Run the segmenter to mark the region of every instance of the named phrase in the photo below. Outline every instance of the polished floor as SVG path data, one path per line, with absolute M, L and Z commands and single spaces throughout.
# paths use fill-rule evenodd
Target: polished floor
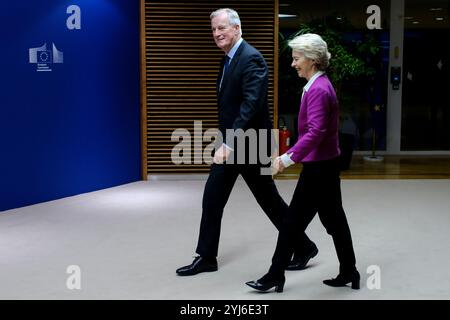
M 366 158 L 365 156 L 353 156 L 349 170 L 342 171 L 341 176 L 342 179 L 450 179 L 450 156 L 384 156 L 375 161 Z M 301 169 L 301 165 L 295 165 L 290 167 L 281 175 L 277 178 L 284 179 L 296 179 Z
M 261 211 L 242 178 L 237 182 L 224 213 L 218 261 L 220 270 L 191 277 L 177 277 L 175 269 L 191 262 L 197 240 L 204 180 L 148 181 L 135 183 L 0 213 L 0 299 L 141 299 L 164 300 L 289 300 L 430 299 L 450 299 L 450 279 L 448 272 L 450 257 L 450 179 L 346 179 L 342 181 L 343 200 L 352 233 L 358 268 L 361 274 L 361 291 L 348 288 L 332 288 L 322 284 L 322 280 L 335 276 L 339 268 L 331 239 L 316 216 L 306 231 L 319 247 L 319 253 L 306 270 L 288 272 L 284 292 L 263 294 L 253 291 L 245 285 L 246 281 L 257 279 L 267 271 L 278 233 Z M 296 180 L 276 180 L 280 193 L 288 202 L 291 198 Z

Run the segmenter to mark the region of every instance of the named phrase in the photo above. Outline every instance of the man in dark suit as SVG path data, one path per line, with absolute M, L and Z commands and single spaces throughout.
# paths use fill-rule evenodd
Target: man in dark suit
M 213 162 L 203 195 L 203 209 L 198 242 L 196 251 L 198 255 L 191 264 L 177 269 L 177 274 L 181 276 L 194 275 L 203 272 L 217 271 L 217 257 L 221 223 L 223 211 L 236 180 L 239 175 L 243 177 L 257 201 L 274 225 L 279 229 L 288 207 L 279 194 L 271 175 L 261 174 L 265 166 L 259 158 L 254 162 L 255 152 L 249 154 L 249 150 L 254 150 L 247 140 L 244 148 L 236 148 L 235 141 L 240 141 L 238 132 L 258 131 L 262 129 L 268 131 L 272 128 L 268 106 L 268 67 L 261 53 L 249 44 L 242 38 L 241 23 L 237 12 L 231 9 L 220 9 L 213 12 L 210 17 L 213 35 L 216 45 L 225 52 L 217 82 L 219 121 L 219 127 L 224 143 L 216 149 Z M 304 268 L 309 260 L 317 254 L 318 250 L 314 243 L 303 233 L 302 243 L 308 244 L 295 249 L 294 257 L 287 269 L 300 270 Z

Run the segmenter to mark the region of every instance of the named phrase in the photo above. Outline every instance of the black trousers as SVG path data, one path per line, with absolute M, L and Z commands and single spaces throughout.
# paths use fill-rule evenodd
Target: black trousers
M 271 176 L 261 174 L 261 170 L 262 166 L 256 164 L 252 165 L 218 164 L 212 164 L 209 176 L 205 186 L 202 205 L 202 215 L 198 242 L 196 253 L 204 257 L 217 257 L 218 250 L 223 210 L 240 173 L 261 207 L 275 227 L 279 230 L 287 213 L 288 207 L 286 203 L 281 197 Z M 298 235 L 299 243 L 303 244 L 312 242 L 303 231 Z
M 294 248 L 293 244 L 302 241 L 302 235 L 317 212 L 321 222 L 326 229 L 327 233 L 331 235 L 333 240 L 340 266 L 340 273 L 350 272 L 356 269 L 355 264 L 356 264 L 351 235 L 345 214 L 342 204 L 340 181 L 339 159 L 335 158 L 330 160 L 307 163 L 303 163 L 303 168 L 291 201 L 286 218 L 279 234 L 276 248 L 272 260 L 272 264 L 269 271 L 272 275 L 280 276 L 284 274 L 284 269 L 288 264 Z

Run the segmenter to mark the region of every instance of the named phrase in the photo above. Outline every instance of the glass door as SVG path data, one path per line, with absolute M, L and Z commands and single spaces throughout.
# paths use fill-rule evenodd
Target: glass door
M 450 37 L 449 0 L 405 0 L 404 30 L 404 54 L 403 58 L 401 144 L 401 151 L 415 151 L 450 150 L 450 96 L 449 51 L 447 42 Z
M 286 125 L 293 134 L 293 140 L 296 141 L 296 126 L 297 114 L 303 87 L 307 81 L 300 79 L 291 65 L 292 60 L 290 51 L 286 49 L 288 40 L 300 32 L 305 26 L 322 35 L 326 40 L 331 39 L 329 50 L 332 56 L 328 73 L 331 78 L 337 92 L 340 102 L 340 135 L 352 149 L 365 151 L 370 150 L 386 150 L 386 113 L 389 55 L 389 48 L 390 0 L 350 0 L 343 2 L 327 0 L 308 1 L 304 0 L 279 0 L 279 42 L 280 46 L 279 69 L 279 113 L 280 125 Z M 368 28 L 368 21 L 372 15 L 371 11 L 375 4 L 379 11 L 379 28 Z M 360 68 L 360 72 L 349 72 Z

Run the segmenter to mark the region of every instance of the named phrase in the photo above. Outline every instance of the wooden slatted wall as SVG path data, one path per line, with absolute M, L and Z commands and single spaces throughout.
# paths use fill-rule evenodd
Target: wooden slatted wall
M 277 40 L 277 0 L 210 0 L 170 1 L 141 0 L 142 97 L 143 155 L 143 177 L 146 178 L 147 174 L 164 173 L 199 173 L 208 172 L 208 164 L 194 164 L 194 159 L 200 160 L 203 152 L 200 148 L 192 152 L 192 164 L 174 165 L 171 159 L 171 151 L 178 141 L 171 141 L 172 132 L 178 128 L 188 129 L 194 141 L 194 121 L 202 121 L 203 132 L 208 129 L 218 127 L 215 84 L 223 52 L 215 45 L 212 35 L 209 16 L 211 12 L 221 7 L 229 7 L 237 10 L 241 18 L 244 39 L 261 51 L 270 68 L 269 100 L 272 116 L 276 111 L 275 101 L 276 89 L 274 74 L 275 68 Z M 210 142 L 204 142 L 203 148 Z M 199 134 L 196 138 L 202 140 Z

